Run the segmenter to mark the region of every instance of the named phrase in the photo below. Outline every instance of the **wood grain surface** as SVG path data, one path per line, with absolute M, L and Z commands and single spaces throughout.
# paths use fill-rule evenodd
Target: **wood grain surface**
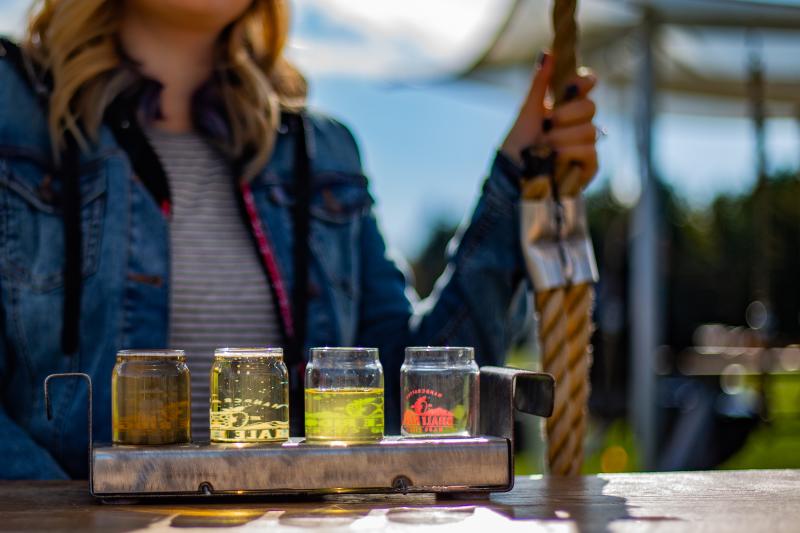
M 518 477 L 514 491 L 481 499 L 437 499 L 429 495 L 360 496 L 350 495 L 329 496 L 314 500 L 260 500 L 213 503 L 199 501 L 111 505 L 100 504 L 88 495 L 86 482 L 0 481 L 0 530 L 5 531 L 205 531 L 221 528 L 229 532 L 262 530 L 298 532 L 307 527 L 317 531 L 478 531 L 485 533 L 546 530 L 563 531 L 773 531 L 800 532 L 800 470 L 741 471 L 603 475 L 570 478 Z

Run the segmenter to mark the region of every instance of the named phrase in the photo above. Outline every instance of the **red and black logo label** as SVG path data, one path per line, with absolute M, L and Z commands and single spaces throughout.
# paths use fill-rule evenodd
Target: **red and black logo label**
M 410 434 L 433 433 L 445 433 L 454 431 L 454 416 L 451 411 L 439 406 L 446 401 L 441 393 L 432 389 L 415 389 L 407 394 L 405 400 L 406 407 L 403 416 L 402 426 L 405 431 Z

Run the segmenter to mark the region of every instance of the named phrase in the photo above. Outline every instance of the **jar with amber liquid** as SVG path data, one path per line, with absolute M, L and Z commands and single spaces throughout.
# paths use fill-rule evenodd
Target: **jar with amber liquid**
M 283 352 L 281 348 L 220 348 L 215 351 L 215 357 L 210 376 L 210 437 L 212 442 L 258 443 L 286 441 L 289 436 L 289 393 L 287 368 L 283 361 Z
M 306 370 L 305 383 L 305 429 L 306 441 L 310 443 L 342 443 L 353 444 L 374 442 L 384 438 L 384 382 L 383 371 L 376 348 L 313 348 Z
M 158 445 L 187 443 L 191 441 L 190 402 L 190 375 L 183 350 L 122 350 L 117 353 L 116 363 L 112 373 L 112 443 L 119 445 Z

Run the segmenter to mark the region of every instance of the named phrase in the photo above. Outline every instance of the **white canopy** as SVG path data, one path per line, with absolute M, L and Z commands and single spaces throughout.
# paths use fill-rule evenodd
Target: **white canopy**
M 304 69 L 315 74 L 336 73 L 394 81 L 431 80 L 464 75 L 494 83 L 516 83 L 517 77 L 508 75 L 515 65 L 523 65 L 527 73 L 537 53 L 551 41 L 550 18 L 551 0 L 407 0 L 401 4 L 363 0 L 299 0 L 297 5 L 300 21 L 292 54 Z M 634 84 L 638 55 L 636 33 L 647 16 L 657 22 L 660 30 L 653 40 L 657 88 L 670 93 L 718 99 L 742 100 L 748 94 L 748 65 L 754 55 L 762 59 L 770 115 L 795 116 L 800 105 L 800 13 L 800 0 L 581 0 L 578 17 L 581 33 L 581 54 L 583 62 L 598 71 L 609 84 L 622 87 Z M 681 99 L 683 111 L 732 115 L 747 107 L 698 104 Z

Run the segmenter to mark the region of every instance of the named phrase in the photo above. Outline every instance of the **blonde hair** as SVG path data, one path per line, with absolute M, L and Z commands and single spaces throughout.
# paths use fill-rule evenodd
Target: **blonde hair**
M 53 86 L 49 101 L 49 131 L 55 155 L 64 147 L 67 132 L 73 135 L 83 150 L 90 141 L 95 141 L 106 109 L 119 94 L 138 80 L 136 74 L 129 69 L 119 68 L 123 60 L 117 40 L 122 2 L 115 0 L 41 0 L 33 9 L 23 47 L 32 61 L 52 77 Z M 231 134 L 224 147 L 231 158 L 248 157 L 243 169 L 244 179 L 254 176 L 267 161 L 271 153 L 280 117 L 280 107 L 298 108 L 303 104 L 306 92 L 306 80 L 281 56 L 288 34 L 288 9 L 285 0 L 254 0 L 246 13 L 220 34 L 215 62 L 215 71 Z

